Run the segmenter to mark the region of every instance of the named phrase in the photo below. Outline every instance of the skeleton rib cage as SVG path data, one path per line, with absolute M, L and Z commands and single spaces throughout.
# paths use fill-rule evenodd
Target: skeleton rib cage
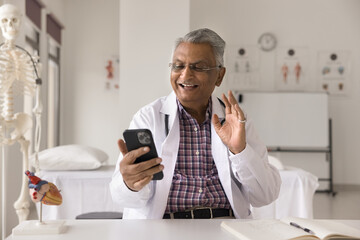
M 36 88 L 36 80 L 37 78 L 34 69 L 33 63 L 29 55 L 25 52 L 18 48 L 14 48 L 9 50 L 1 51 L 3 49 L 0 49 L 0 90 L 1 110 L 1 114 L 3 118 L 11 117 L 13 113 L 12 114 L 13 97 L 24 94 L 32 96 L 34 95 Z M 37 61 L 38 57 L 35 57 L 34 61 Z

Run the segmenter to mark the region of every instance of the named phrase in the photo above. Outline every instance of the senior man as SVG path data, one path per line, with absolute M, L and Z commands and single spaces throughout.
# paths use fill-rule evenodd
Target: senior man
M 135 159 L 149 151 L 148 147 L 128 151 L 122 138 L 117 142 L 121 153 L 110 186 L 113 200 L 124 207 L 124 218 L 148 219 L 177 218 L 251 218 L 250 205 L 257 207 L 267 205 L 276 199 L 279 193 L 281 182 L 278 170 L 269 164 L 266 147 L 259 138 L 251 121 L 246 118 L 230 90 L 227 96 L 223 94 L 221 100 L 212 95 L 215 88 L 221 85 L 226 71 L 223 58 L 225 46 L 224 40 L 214 31 L 205 28 L 193 31 L 176 41 L 171 64 L 170 62 L 171 74 L 170 79 L 173 91 L 170 95 L 158 99 L 139 110 L 134 116 L 130 125 L 131 129 L 147 128 L 151 130 L 159 156 L 146 162 L 134 163 Z M 164 172 L 164 178 L 158 181 L 152 180 L 153 173 Z

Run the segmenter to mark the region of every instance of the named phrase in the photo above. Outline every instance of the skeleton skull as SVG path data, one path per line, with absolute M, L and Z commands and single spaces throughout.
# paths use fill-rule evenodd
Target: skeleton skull
M 18 34 L 20 28 L 22 15 L 17 7 L 11 4 L 5 4 L 0 7 L 0 25 L 2 32 L 3 37 L 7 40 L 11 41 L 15 40 Z

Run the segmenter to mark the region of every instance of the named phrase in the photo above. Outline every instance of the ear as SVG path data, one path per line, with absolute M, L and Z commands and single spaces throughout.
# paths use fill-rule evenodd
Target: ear
M 222 67 L 219 72 L 217 80 L 215 83 L 215 84 L 218 88 L 221 84 L 223 80 L 224 74 L 225 76 L 226 68 L 224 67 Z

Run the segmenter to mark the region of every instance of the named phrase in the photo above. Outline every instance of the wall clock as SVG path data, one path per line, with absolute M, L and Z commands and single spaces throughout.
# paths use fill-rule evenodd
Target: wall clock
M 263 33 L 259 38 L 258 43 L 261 49 L 265 51 L 269 51 L 274 50 L 277 44 L 277 40 L 275 36 L 271 33 Z

